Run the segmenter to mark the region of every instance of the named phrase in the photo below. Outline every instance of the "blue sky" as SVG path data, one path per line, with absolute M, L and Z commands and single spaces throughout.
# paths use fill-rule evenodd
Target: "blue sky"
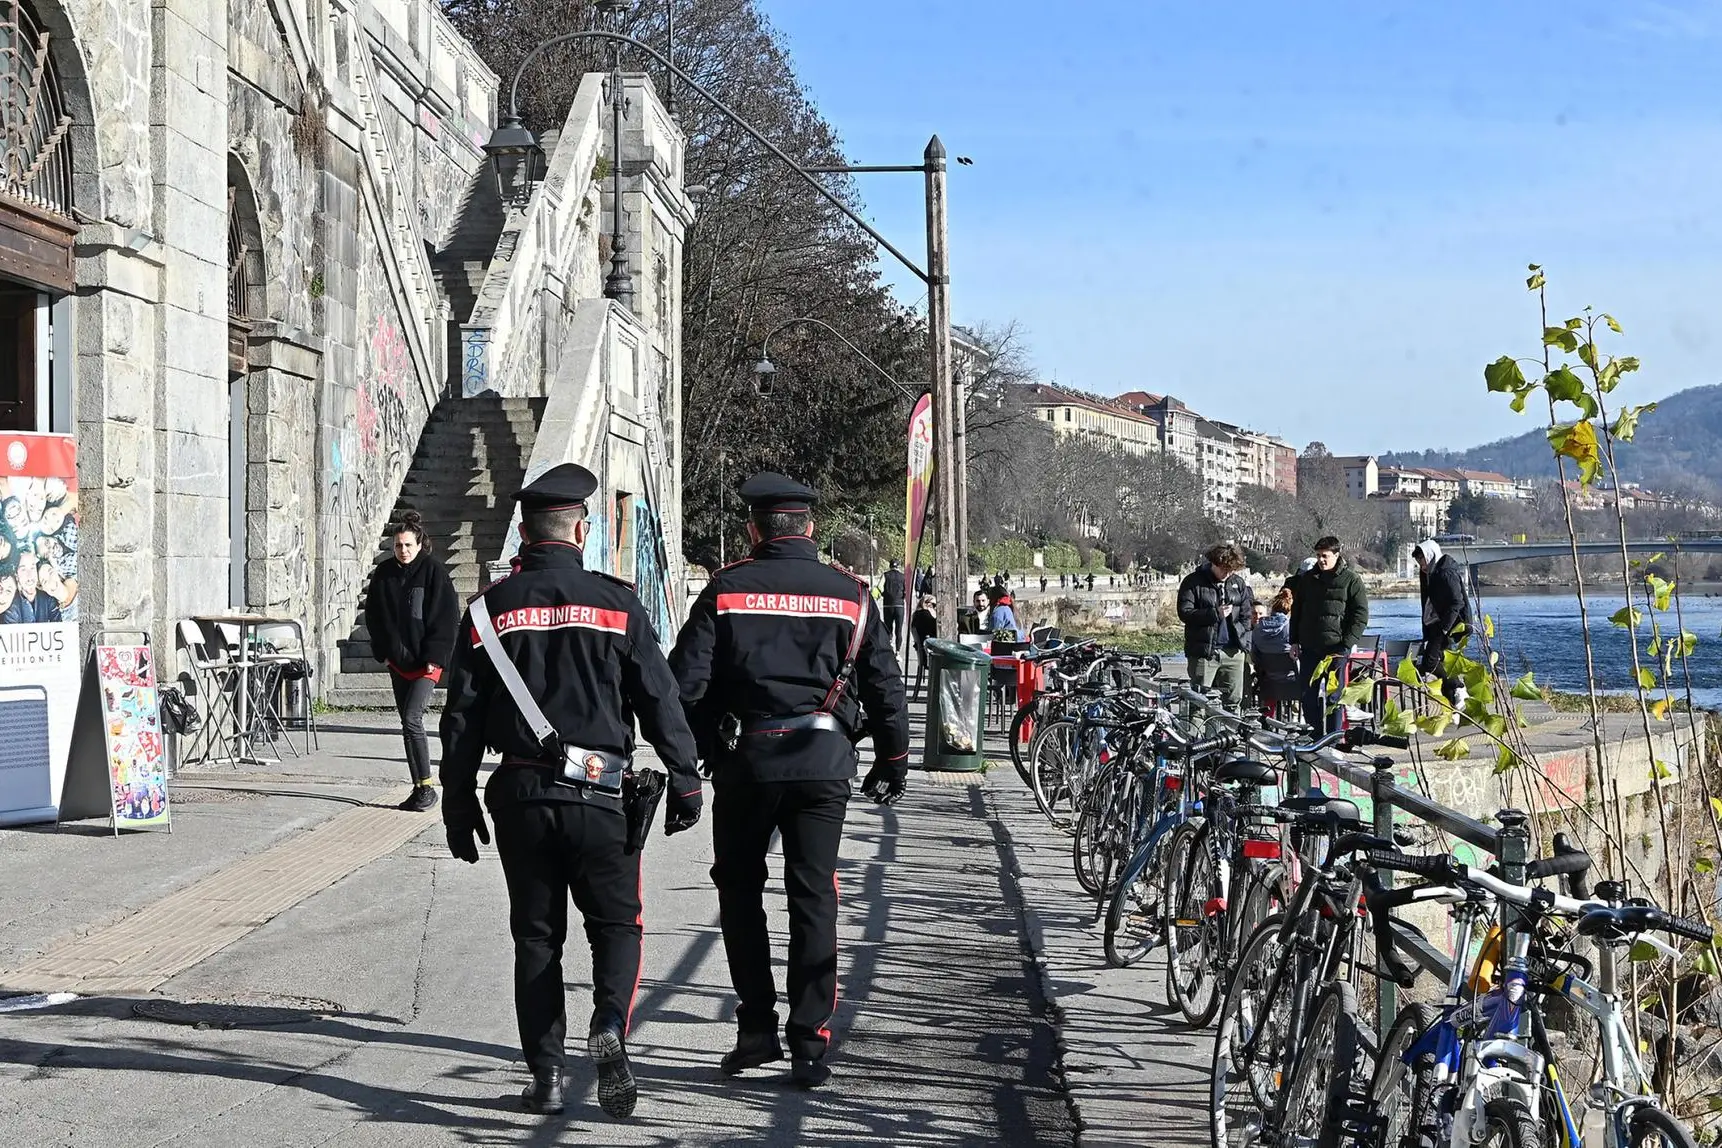
M 1324 0 L 1177 4 L 1146 0 L 1033 3 L 1015 0 L 758 0 L 787 41 L 799 75 L 857 163 L 914 163 L 933 132 L 976 165 L 951 172 L 953 307 L 958 323 L 1019 321 L 1043 377 L 1094 391 L 1169 390 L 1203 413 L 1348 452 L 1472 444 L 1531 428 L 1483 390 L 1481 366 L 1501 354 L 1536 352 L 1539 320 L 1522 283 L 1528 261 L 1544 263 L 1562 317 L 1590 304 L 1616 314 L 1645 370 L 1632 381 L 1634 401 L 1722 380 L 1722 1 L 1670 3 Z M 924 211 L 916 176 L 861 177 L 871 219 L 913 258 L 924 252 Z M 919 301 L 922 284 L 887 267 L 904 301 Z

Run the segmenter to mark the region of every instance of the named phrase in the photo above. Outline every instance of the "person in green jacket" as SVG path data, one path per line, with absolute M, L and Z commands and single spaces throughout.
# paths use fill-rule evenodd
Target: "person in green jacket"
M 1325 658 L 1349 656 L 1361 641 L 1369 619 L 1368 595 L 1360 575 L 1341 557 L 1341 543 L 1335 536 L 1324 536 L 1315 545 L 1315 566 L 1296 579 L 1291 619 L 1292 653 L 1298 658 L 1300 675 L 1304 683 L 1303 705 L 1305 722 L 1317 731 L 1338 729 L 1338 712 L 1326 715 L 1321 681 L 1316 671 Z

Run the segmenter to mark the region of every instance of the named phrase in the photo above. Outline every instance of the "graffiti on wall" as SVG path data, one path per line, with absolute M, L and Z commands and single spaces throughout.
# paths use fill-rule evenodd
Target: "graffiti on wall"
M 491 329 L 487 327 L 472 327 L 463 330 L 462 363 L 462 396 L 470 398 L 483 393 L 488 387 L 489 352 Z
M 360 336 L 351 353 L 352 371 L 330 371 L 324 403 L 327 448 L 320 590 L 325 607 L 321 639 L 326 650 L 348 634 L 365 583 L 380 552 L 381 540 L 428 414 L 394 300 L 380 262 L 372 258 L 359 267 L 358 315 Z
M 664 562 L 665 544 L 658 517 L 653 508 L 642 500 L 635 507 L 634 534 L 635 569 L 632 573 L 637 594 L 662 640 L 672 632 Z

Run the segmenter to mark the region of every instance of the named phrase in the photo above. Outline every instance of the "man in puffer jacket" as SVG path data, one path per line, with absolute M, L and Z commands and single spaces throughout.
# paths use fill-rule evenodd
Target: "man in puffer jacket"
M 1443 694 L 1451 702 L 1456 701 L 1461 684 L 1460 679 L 1447 677 L 1443 672 L 1444 655 L 1469 628 L 1468 604 L 1460 565 L 1432 539 L 1425 539 L 1414 548 L 1413 555 L 1418 565 L 1422 607 L 1422 647 L 1417 669 L 1425 676 L 1441 677 Z
M 1324 659 L 1344 657 L 1356 649 L 1369 622 L 1368 594 L 1360 576 L 1341 556 L 1339 539 L 1326 535 L 1315 544 L 1315 567 L 1299 576 L 1295 585 L 1291 619 L 1293 651 L 1299 660 L 1299 671 L 1304 684 L 1304 721 L 1314 729 L 1331 731 L 1338 728 L 1339 714 L 1325 715 L 1321 678 L 1315 673 Z
M 1245 558 L 1237 545 L 1223 542 L 1207 551 L 1205 562 L 1183 579 L 1177 597 L 1178 615 L 1185 628 L 1185 647 L 1190 685 L 1195 691 L 1218 687 L 1233 710 L 1241 705 L 1245 683 L 1244 639 L 1252 620 L 1254 596 L 1241 572 L 1245 569 Z

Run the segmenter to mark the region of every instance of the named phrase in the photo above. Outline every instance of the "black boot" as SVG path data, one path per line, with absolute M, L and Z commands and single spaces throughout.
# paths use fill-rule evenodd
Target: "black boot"
M 637 1101 L 637 1086 L 631 1070 L 622 1034 L 618 1029 L 606 1028 L 594 1032 L 589 1036 L 588 1051 L 596 1066 L 598 1081 L 597 1089 L 600 1106 L 605 1113 L 616 1118 L 625 1118 L 633 1114 Z
M 823 1060 L 796 1056 L 792 1062 L 791 1080 L 801 1089 L 813 1089 L 821 1086 L 829 1080 L 832 1072 Z
M 438 800 L 437 795 L 433 787 L 416 783 L 408 797 L 396 808 L 411 812 L 427 812 L 436 807 Z
M 783 1053 L 778 1035 L 775 1031 L 765 1032 L 741 1031 L 733 1050 L 723 1058 L 719 1069 L 726 1075 L 735 1075 L 746 1069 L 761 1066 L 782 1059 Z
M 563 1113 L 565 1105 L 565 1084 L 560 1072 L 552 1070 L 548 1075 L 535 1073 L 532 1081 L 521 1094 L 522 1107 L 528 1112 L 544 1115 L 555 1115 Z

